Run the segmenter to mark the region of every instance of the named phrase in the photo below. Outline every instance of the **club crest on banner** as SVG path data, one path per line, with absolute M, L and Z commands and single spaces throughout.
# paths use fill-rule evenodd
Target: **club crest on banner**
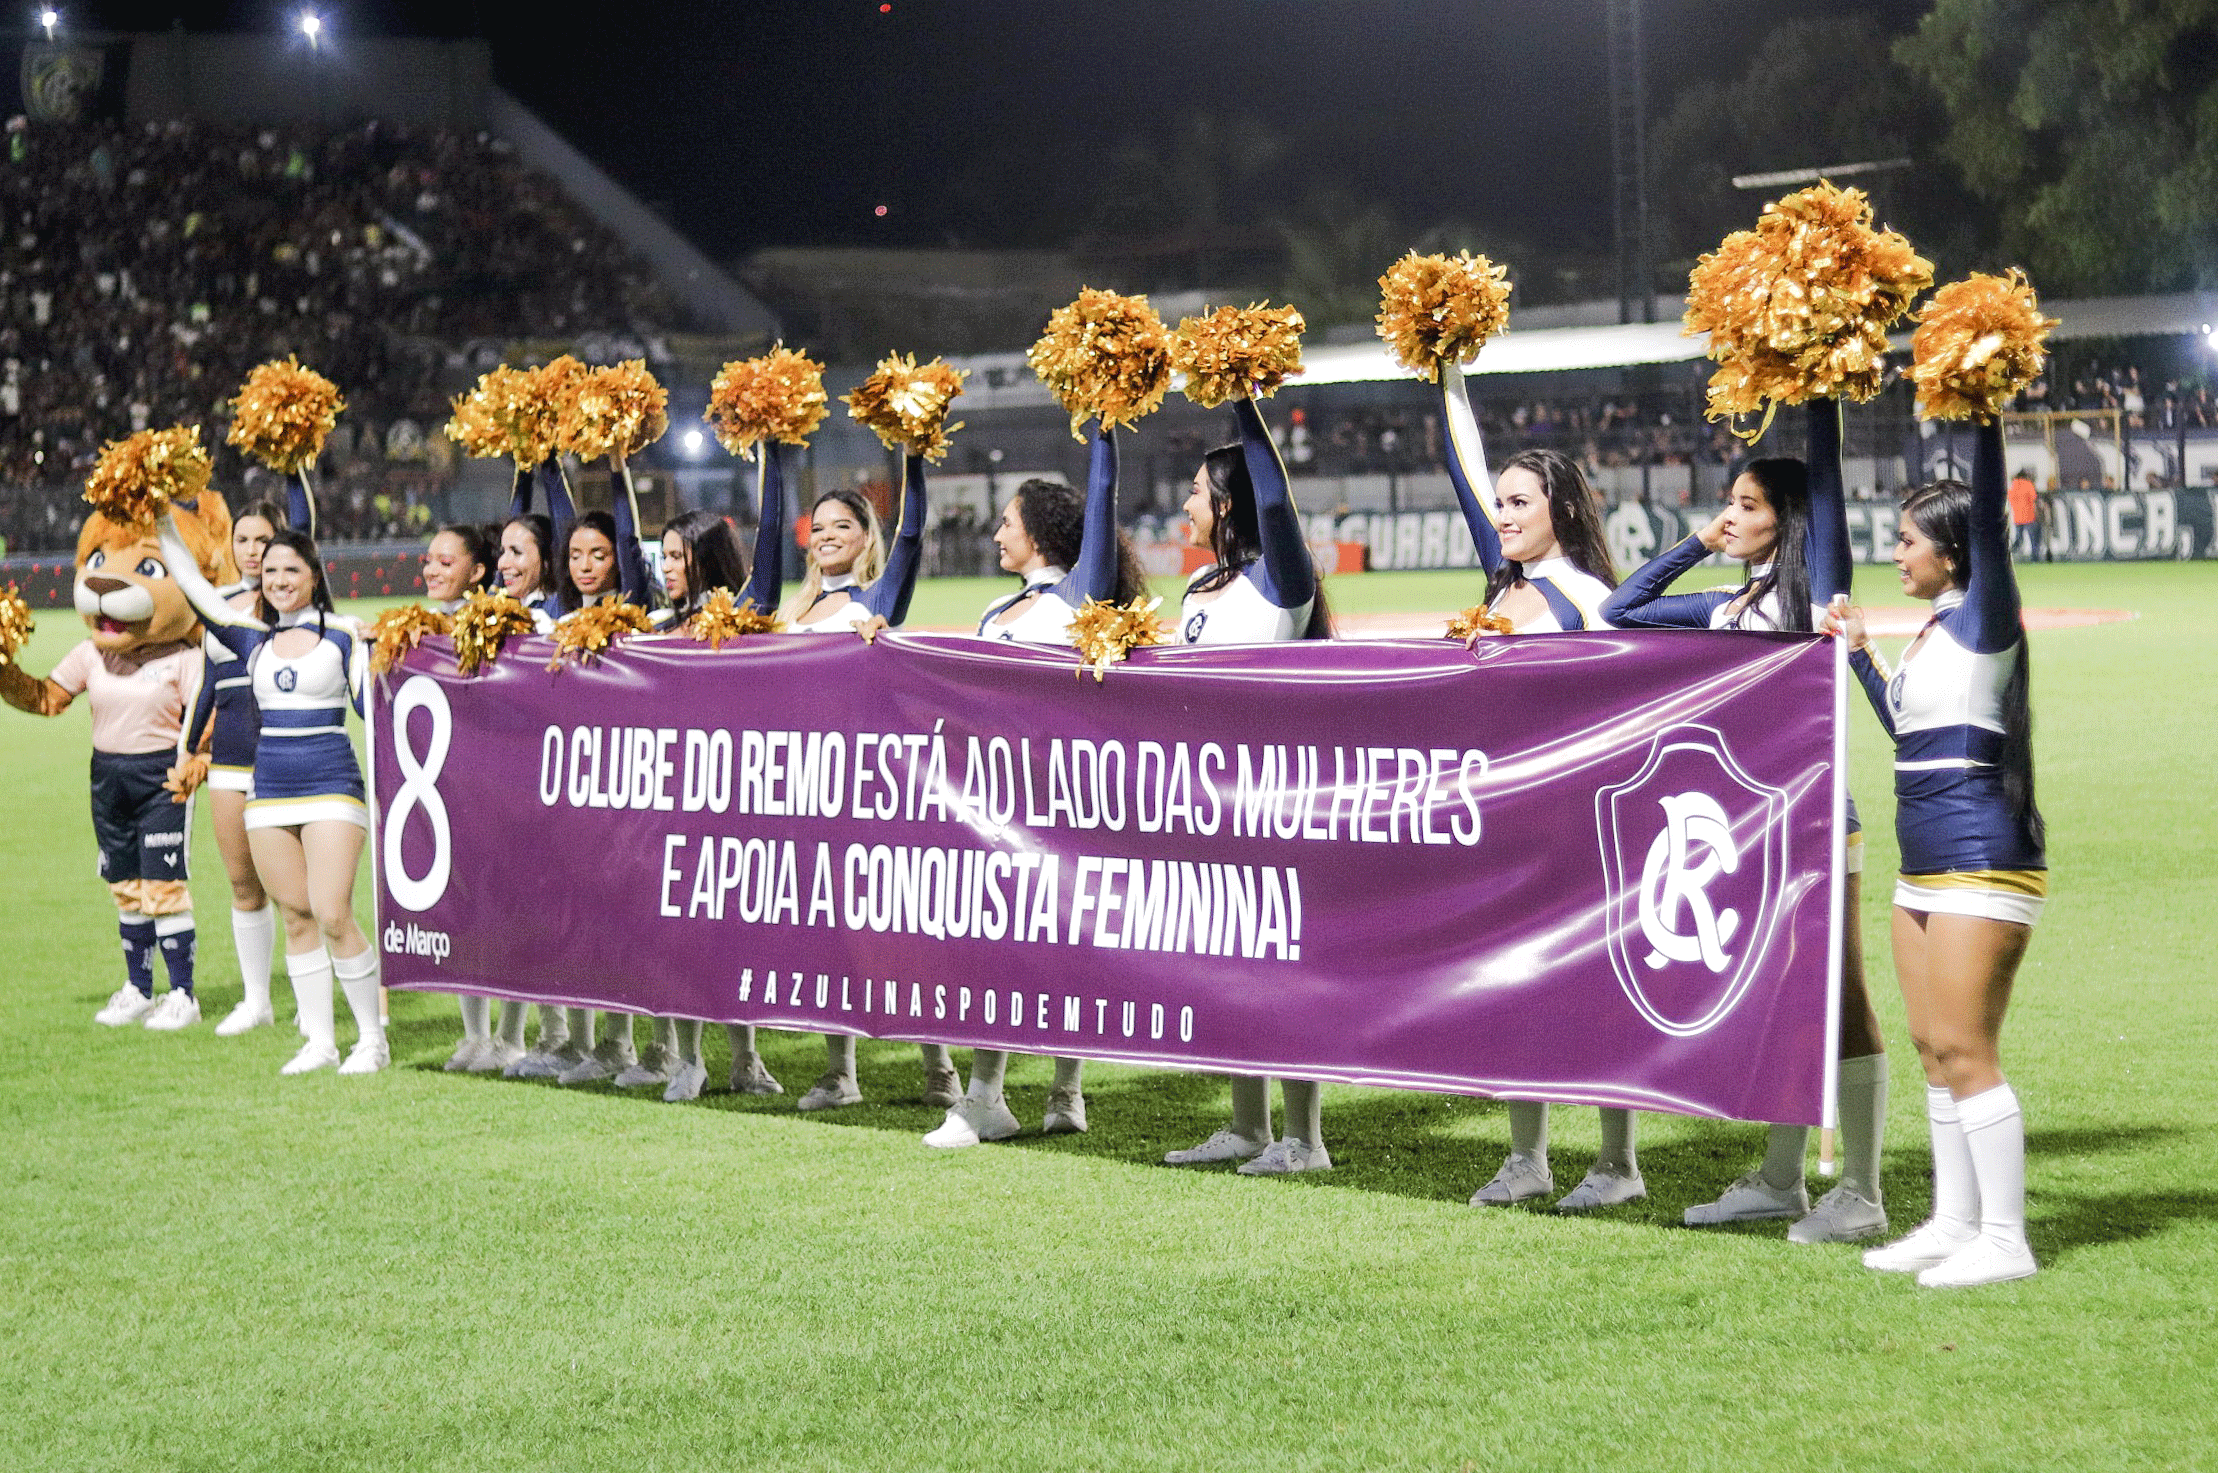
M 1653 1026 L 1670 1036 L 1694 1037 L 1713 1029 L 1735 1008 L 1754 979 L 1778 924 L 1786 872 L 1788 794 L 1751 778 L 1729 752 L 1721 735 L 1709 727 L 1683 724 L 1658 734 L 1636 776 L 1596 794 L 1598 829 L 1607 886 L 1607 934 L 1612 966 L 1628 999 Z

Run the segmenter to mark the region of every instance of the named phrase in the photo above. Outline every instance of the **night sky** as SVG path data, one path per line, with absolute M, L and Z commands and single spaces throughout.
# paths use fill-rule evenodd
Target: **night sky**
M 718 5 L 632 0 L 601 9 L 596 24 L 552 23 L 545 4 L 353 0 L 321 7 L 339 47 L 349 34 L 486 35 L 499 80 L 716 257 L 768 245 L 1060 245 L 1100 215 L 1098 182 L 1111 146 L 1198 112 L 1256 117 L 1285 138 L 1287 171 L 1338 183 L 1417 226 L 1454 219 L 1547 247 L 1597 251 L 1609 247 L 1609 160 L 1602 0 L 1130 0 L 1117 4 L 1024 4 L 985 0 L 770 0 Z M 1839 10 L 1818 0 L 1645 0 L 1651 117 L 1682 87 L 1732 78 L 1778 18 Z M 298 7 L 253 4 L 67 6 L 71 24 L 111 29 L 276 30 Z M 1877 0 L 1868 7 L 1899 28 L 1925 8 L 1918 0 Z

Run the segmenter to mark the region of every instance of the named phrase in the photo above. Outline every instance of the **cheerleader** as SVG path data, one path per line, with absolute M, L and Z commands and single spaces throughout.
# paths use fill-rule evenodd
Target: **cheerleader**
M 761 447 L 759 518 L 753 577 L 749 573 L 733 527 L 725 516 L 702 510 L 689 511 L 666 526 L 662 541 L 663 586 L 671 606 L 663 623 L 676 627 L 692 617 L 712 590 L 723 587 L 739 602 L 763 610 L 776 608 L 781 591 L 784 526 L 783 478 L 776 446 Z M 703 1023 L 697 1019 L 673 1019 L 675 1063 L 662 1099 L 669 1103 L 696 1099 L 705 1086 L 707 1074 L 701 1046 Z M 755 1025 L 726 1024 L 731 1054 L 730 1087 L 734 1092 L 761 1095 L 783 1094 L 783 1087 L 760 1058 Z
M 1512 457 L 1490 484 L 1480 433 L 1458 368 L 1443 363 L 1441 373 L 1450 478 L 1486 578 L 1486 609 L 1509 621 L 1517 634 L 1568 633 L 1608 628 L 1602 608 L 1616 582 L 1593 492 L 1576 463 L 1556 450 L 1526 450 Z M 1496 1174 L 1471 1197 L 1472 1205 L 1508 1205 L 1552 1193 L 1555 1184 L 1548 1156 L 1549 1105 L 1544 1102 L 1512 1101 L 1508 1103 L 1512 1150 Z M 1579 1212 L 1636 1200 L 1647 1195 L 1637 1162 L 1633 1112 L 1607 1106 L 1599 1111 L 1602 1147 L 1592 1171 L 1555 1204 L 1558 1211 Z
M 233 1037 L 275 1021 L 271 990 L 278 916 L 255 869 L 245 825 L 245 807 L 250 798 L 259 720 L 246 664 L 210 632 L 204 632 L 202 685 L 187 728 L 185 751 L 198 752 L 205 736 L 209 743 L 210 761 L 205 786 L 210 795 L 211 824 L 232 892 L 232 932 L 244 988 L 243 1000 L 213 1029 L 218 1036 Z M 232 554 L 241 579 L 216 591 L 234 610 L 251 613 L 259 598 L 259 574 L 263 553 L 283 519 L 274 506 L 257 502 L 241 512 L 232 523 Z
M 1116 526 L 1117 453 L 1113 431 L 1095 426 L 1088 491 L 1085 496 L 1056 481 L 1025 481 L 1010 499 L 993 536 L 1002 569 L 1024 579 L 1022 588 L 989 604 L 976 632 L 981 639 L 1068 647 L 1070 621 L 1089 600 L 1127 603 L 1144 595 L 1147 582 L 1135 551 Z M 960 1148 L 1014 1136 L 1022 1128 L 1003 1097 L 1008 1052 L 975 1049 L 967 1092 L 923 1143 L 938 1148 Z M 1083 1133 L 1087 1128 L 1082 1083 L 1083 1060 L 1057 1057 L 1041 1133 Z
M 1896 748 L 1897 831 L 1903 869 L 1894 893 L 1893 948 L 1909 1026 L 1926 1075 L 1934 1175 L 1933 1216 L 1909 1235 L 1863 1255 L 1868 1268 L 1914 1273 L 1923 1287 L 1967 1286 L 2027 1277 L 2038 1268 L 2024 1234 L 2024 1126 L 2017 1097 L 2000 1070 L 1998 1037 L 2015 976 L 2046 898 L 2045 826 L 2034 797 L 2027 646 L 2012 565 L 2003 440 L 1998 423 L 1978 429 L 1971 486 L 1945 480 L 1917 488 L 1904 500 L 1894 557 L 1905 593 L 1932 601 L 1934 612 L 1891 677 L 1877 661 L 1860 616 L 1841 607 L 1828 624 L 1849 634 L 1858 674 Z
M 651 608 L 651 584 L 636 532 L 636 512 L 629 475 L 619 469 L 612 477 L 612 512 L 591 511 L 578 516 L 562 533 L 556 555 L 558 623 L 593 604 L 621 600 L 644 610 Z M 558 1083 L 572 1085 L 610 1078 L 620 1089 L 666 1081 L 674 1048 L 666 1020 L 657 1020 L 654 1041 L 644 1061 L 635 1049 L 633 1014 L 610 1012 L 600 1015 L 607 1031 L 596 1044 L 596 1021 L 592 1009 L 568 1008 L 565 1013 L 573 1062 L 554 1075 Z
M 1183 507 L 1191 544 L 1211 549 L 1215 559 L 1191 579 L 1181 604 L 1178 642 L 1190 645 L 1229 645 L 1332 638 L 1331 622 L 1282 463 L 1262 416 L 1252 401 L 1241 397 L 1234 405 L 1241 440 L 1207 452 Z M 1268 1175 L 1332 1169 L 1321 1131 L 1321 1085 L 1315 1081 L 1283 1080 L 1286 1136 L 1273 1140 L 1267 1078 L 1232 1077 L 1232 1122 L 1196 1146 L 1166 1153 L 1164 1164 L 1184 1166 L 1238 1161 L 1240 1174 Z
M 502 527 L 495 569 L 500 589 L 523 605 L 533 615 L 535 632 L 544 633 L 552 626 L 547 608 L 554 594 L 553 555 L 556 536 L 551 520 L 543 514 L 527 513 L 512 516 Z
M 283 915 L 288 965 L 305 1044 L 280 1072 L 293 1075 L 333 1066 L 349 1076 L 377 1072 L 390 1062 L 379 1002 L 379 958 L 354 921 L 352 891 L 369 824 L 361 773 L 344 729 L 346 707 L 362 710 L 369 648 L 356 621 L 335 613 L 316 546 L 305 532 L 275 529 L 263 554 L 259 598 L 252 613 L 238 611 L 201 575 L 166 514 L 160 535 L 171 573 L 209 630 L 247 667 L 262 721 L 244 819 L 255 869 Z M 342 1065 L 337 1049 L 332 991 L 334 973 L 354 1015 L 359 1040 Z
M 1847 595 L 1852 575 L 1841 472 L 1841 408 L 1827 399 L 1808 405 L 1808 461 L 1779 458 L 1756 459 L 1734 480 L 1726 507 L 1704 527 L 1634 572 L 1604 605 L 1603 613 L 1616 627 L 1810 631 L 1818 627 L 1832 598 Z M 1683 1220 L 1691 1226 L 1794 1217 L 1787 1237 L 1795 1243 L 1843 1242 L 1878 1236 L 1887 1230 L 1880 1181 L 1880 1155 L 1887 1099 L 1887 1061 L 1866 987 L 1858 917 L 1863 853 L 1861 826 L 1851 799 L 1844 853 L 1844 918 L 1837 1066 L 1842 1172 L 1840 1183 L 1811 1209 L 1804 1176 L 1808 1128 L 1774 1124 L 1762 1166 L 1734 1181 L 1716 1201 L 1686 1209 Z M 1670 584 L 1716 550 L 1746 563 L 1740 587 L 1667 596 Z
M 811 510 L 807 568 L 801 587 L 781 612 L 790 633 L 817 634 L 900 626 L 905 619 L 921 562 L 923 524 L 927 507 L 924 461 L 919 455 L 905 456 L 902 515 L 893 548 L 888 553 L 875 512 L 858 492 L 840 488 L 823 493 Z M 828 1068 L 796 1104 L 800 1111 L 817 1111 L 860 1103 L 862 1097 L 856 1073 L 856 1040 L 852 1035 L 826 1035 Z M 962 1085 L 946 1046 L 922 1043 L 926 1105 L 951 1109 L 961 1097 Z

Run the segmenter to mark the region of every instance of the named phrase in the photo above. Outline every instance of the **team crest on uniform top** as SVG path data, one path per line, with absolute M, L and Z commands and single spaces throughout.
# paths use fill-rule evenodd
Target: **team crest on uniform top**
M 279 690 L 289 693 L 296 689 L 298 681 L 297 671 L 291 665 L 280 665 L 272 679 Z
M 1681 725 L 1659 733 L 1634 777 L 1596 794 L 1599 835 L 1607 889 L 1605 912 L 1609 954 L 1622 988 L 1639 1013 L 1661 1032 L 1678 1037 L 1695 1037 L 1717 1026 L 1743 998 L 1774 938 L 1788 869 L 1787 792 L 1752 779 L 1734 759 L 1720 734 L 1707 726 Z

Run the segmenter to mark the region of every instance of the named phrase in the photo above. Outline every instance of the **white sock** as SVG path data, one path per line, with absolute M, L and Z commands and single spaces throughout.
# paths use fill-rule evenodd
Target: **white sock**
M 1549 1104 L 1537 1101 L 1511 1101 L 1508 1105 L 1512 1153 L 1527 1156 L 1545 1168 L 1548 1158 Z
M 1321 1122 L 1321 1084 L 1315 1081 L 1288 1079 L 1280 1081 L 1284 1103 L 1284 1132 L 1287 1136 L 1297 1138 L 1312 1148 L 1322 1147 Z
M 464 994 L 457 997 L 466 1040 L 481 1042 L 490 1037 L 491 1000 L 483 997 Z
M 756 1025 L 740 1024 L 726 1024 L 725 1029 L 729 1048 L 734 1060 L 758 1055 Z
M 566 1008 L 539 1003 L 539 1029 L 534 1051 L 551 1056 L 557 1054 L 567 1047 L 569 1038 Z
M 1838 1061 L 1838 1137 L 1840 1149 L 1841 1184 L 1874 1204 L 1881 1203 L 1881 1159 L 1888 1091 L 1888 1063 L 1884 1052 Z
M 1927 1085 L 1926 1095 L 1933 1163 L 1932 1226 L 1951 1237 L 1965 1239 L 1976 1236 L 1980 1220 L 1979 1186 L 1959 1114 L 1959 1105 L 1946 1087 Z
M 336 1051 L 332 961 L 326 951 L 320 947 L 313 951 L 286 955 L 286 966 L 296 1001 L 296 1009 L 301 1031 L 309 1042 Z
M 974 1049 L 972 1056 L 971 1073 L 966 1092 L 968 1098 L 985 1104 L 1003 1097 L 1005 1076 L 1010 1056 L 1005 1050 Z
M 2025 1248 L 2024 1221 L 2025 1157 L 2023 1117 L 2017 1097 L 2007 1081 L 1981 1093 L 1956 1101 L 1963 1135 L 1978 1190 L 1980 1232 L 1993 1242 L 2021 1249 Z
M 705 1025 L 699 1020 L 681 1019 L 675 1021 L 673 1029 L 673 1047 L 679 1062 L 689 1066 L 701 1066 L 703 1062 L 701 1044 Z
M 1080 1092 L 1082 1087 L 1084 1060 L 1077 1058 L 1058 1058 L 1053 1059 L 1054 1071 L 1052 1089 Z
M 652 1020 L 650 1048 L 658 1054 L 662 1066 L 666 1068 L 674 1066 L 681 1058 L 677 1037 L 678 1019 L 658 1016 Z
M 385 1033 L 380 1011 L 379 984 L 379 959 L 375 948 L 366 948 L 364 952 L 351 957 L 333 957 L 331 966 L 355 1019 L 360 1042 L 384 1043 Z
M 520 1050 L 524 1048 L 527 1008 L 527 1003 L 505 998 L 500 1005 L 498 1036 L 503 1043 Z
M 828 1071 L 851 1080 L 856 1079 L 856 1038 L 851 1035 L 826 1035 Z
M 567 1034 L 566 1048 L 570 1054 L 581 1059 L 595 1050 L 595 1016 L 591 1009 L 565 1007 L 563 1011 Z
M 1630 1177 L 1639 1175 L 1635 1141 L 1636 1131 L 1634 1111 L 1605 1107 L 1598 1110 L 1602 1145 L 1594 1168 L 1618 1176 Z
M 920 1044 L 920 1052 L 924 1069 L 927 1075 L 939 1070 L 953 1071 L 953 1064 L 951 1053 L 946 1046 L 937 1044 Z
M 1809 1127 L 1789 1124 L 1773 1124 L 1768 1127 L 1766 1156 L 1759 1172 L 1762 1180 L 1774 1189 L 1789 1192 L 1804 1181 Z
M 231 913 L 235 949 L 244 985 L 244 1002 L 260 1011 L 271 1011 L 272 967 L 278 928 L 275 906 L 266 900 L 259 910 L 244 911 L 234 908 Z
M 1267 1142 L 1272 1139 L 1269 1085 L 1269 1079 L 1233 1075 L 1231 1082 L 1233 1114 L 1231 1129 L 1237 1134 L 1249 1140 Z

